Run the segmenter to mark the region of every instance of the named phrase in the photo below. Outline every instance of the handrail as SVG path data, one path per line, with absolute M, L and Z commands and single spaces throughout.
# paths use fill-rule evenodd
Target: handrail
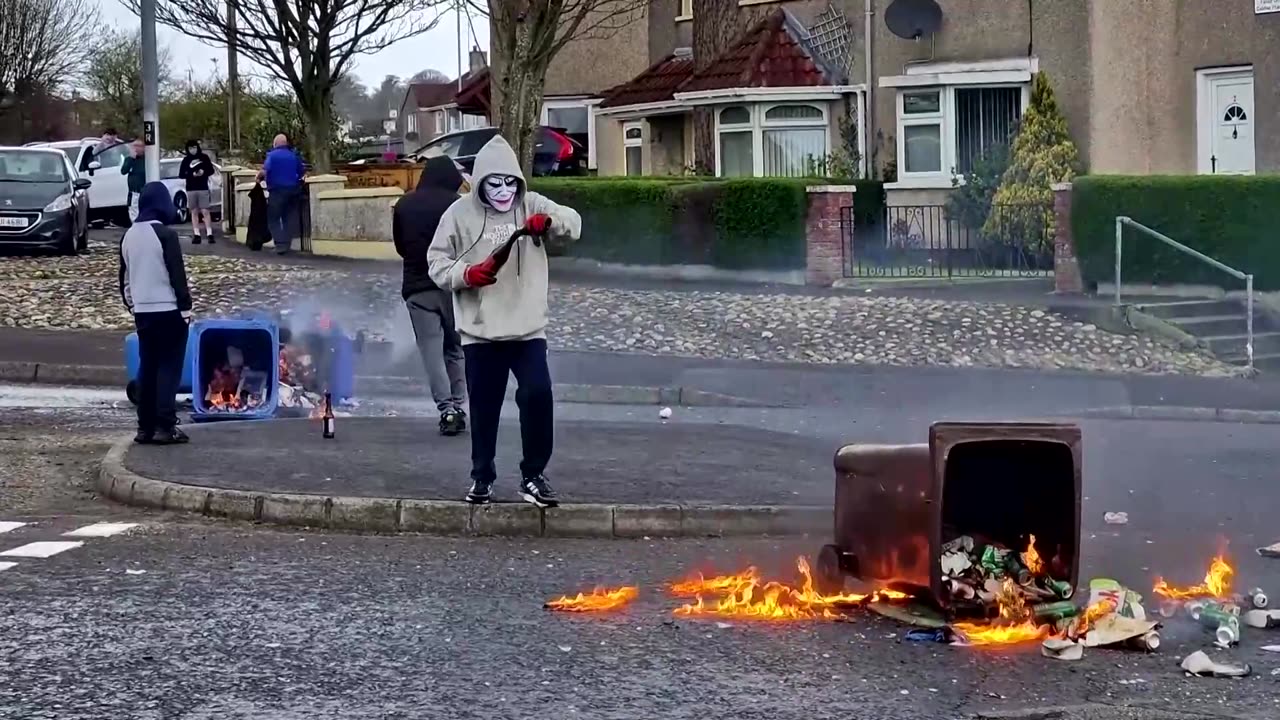
M 1253 284 L 1254 276 L 1240 271 L 1179 242 L 1126 216 L 1117 216 L 1115 227 L 1114 297 L 1116 306 L 1121 306 L 1121 271 L 1123 228 L 1127 225 L 1161 241 L 1170 246 L 1232 276 L 1244 281 L 1246 285 L 1246 344 L 1247 366 L 1251 371 L 1254 366 L 1254 348 L 1253 309 L 1254 301 Z

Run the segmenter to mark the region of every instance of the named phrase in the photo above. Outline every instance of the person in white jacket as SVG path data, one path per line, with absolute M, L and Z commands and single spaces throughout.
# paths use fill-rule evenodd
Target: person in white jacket
M 489 503 L 496 474 L 494 461 L 500 414 L 510 373 L 516 377 L 523 454 L 519 492 L 522 498 L 540 507 L 555 507 L 559 502 L 544 473 L 552 454 L 554 409 L 546 339 L 548 288 L 547 242 L 579 239 L 582 220 L 577 212 L 530 191 L 513 150 L 501 136 L 495 136 L 476 154 L 471 191 L 452 204 L 441 219 L 428 252 L 429 273 L 437 286 L 452 292 L 456 328 L 462 339 L 471 422 L 472 483 L 465 500 L 474 504 Z M 492 254 L 521 227 L 531 236 L 519 239 L 504 262 Z

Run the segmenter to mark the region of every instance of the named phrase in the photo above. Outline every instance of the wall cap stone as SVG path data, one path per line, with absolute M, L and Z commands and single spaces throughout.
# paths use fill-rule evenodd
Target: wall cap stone
M 815 185 L 806 187 L 806 192 L 811 194 L 822 193 L 852 193 L 856 192 L 856 185 Z
M 341 175 L 333 174 L 322 174 L 320 175 L 315 175 L 304 178 L 304 182 L 309 184 L 314 183 L 341 182 L 346 183 L 346 177 Z
M 1056 183 L 1051 186 L 1051 189 L 1056 192 L 1059 191 L 1068 191 L 1073 188 L 1073 184 L 1070 182 L 1066 182 L 1062 183 Z
M 401 197 L 405 192 L 397 187 L 380 188 L 359 188 L 322 191 L 316 197 L 320 200 L 333 200 L 386 197 Z

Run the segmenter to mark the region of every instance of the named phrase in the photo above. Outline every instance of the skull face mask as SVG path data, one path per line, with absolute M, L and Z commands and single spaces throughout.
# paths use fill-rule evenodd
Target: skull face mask
M 510 211 L 514 203 L 519 190 L 519 180 L 516 176 L 504 175 L 490 175 L 485 178 L 481 186 L 482 198 L 485 202 L 496 210 L 504 213 Z

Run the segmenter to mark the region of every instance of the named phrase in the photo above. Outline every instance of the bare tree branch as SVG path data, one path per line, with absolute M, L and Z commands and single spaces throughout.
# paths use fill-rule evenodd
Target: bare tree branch
M 89 0 L 3 0 L 0 4 L 0 106 L 11 100 L 26 97 L 35 92 L 51 93 L 60 90 L 80 76 L 94 50 L 93 34 L 99 23 L 97 5 Z

